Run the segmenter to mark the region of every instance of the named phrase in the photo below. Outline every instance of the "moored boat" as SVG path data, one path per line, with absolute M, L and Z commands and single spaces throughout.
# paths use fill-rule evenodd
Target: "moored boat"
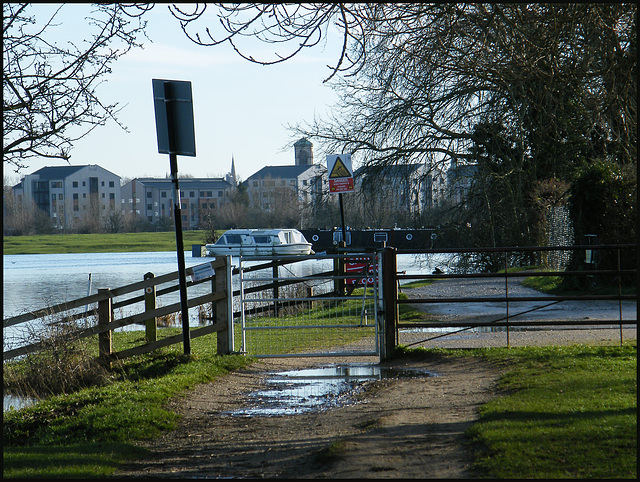
M 209 256 L 222 256 L 226 255 L 237 256 L 250 256 L 255 255 L 256 249 L 254 239 L 251 235 L 251 229 L 233 229 L 227 231 L 213 244 L 206 244 L 205 247 Z
M 208 256 L 228 255 L 235 256 L 266 256 L 279 255 L 283 256 L 292 255 L 305 255 L 314 254 L 311 243 L 307 241 L 303 234 L 295 229 L 233 229 L 225 232 L 216 243 L 205 245 Z

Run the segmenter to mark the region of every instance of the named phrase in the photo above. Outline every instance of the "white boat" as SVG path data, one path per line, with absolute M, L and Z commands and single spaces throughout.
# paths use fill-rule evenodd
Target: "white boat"
M 214 244 L 206 244 L 205 247 L 209 256 L 222 256 L 226 255 L 237 256 L 250 256 L 255 255 L 255 244 L 250 229 L 234 229 L 226 231 Z
M 241 256 L 305 255 L 314 254 L 311 248 L 312 244 L 308 242 L 302 233 L 295 229 L 233 229 L 225 232 L 215 244 L 209 244 L 205 245 L 209 256 L 229 255 L 234 256 Z

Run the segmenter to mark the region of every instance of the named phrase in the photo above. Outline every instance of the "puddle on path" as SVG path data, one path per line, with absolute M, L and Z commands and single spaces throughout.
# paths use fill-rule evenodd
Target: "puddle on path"
M 249 417 L 256 416 L 272 416 L 298 414 L 316 410 L 323 410 L 356 403 L 355 395 L 363 390 L 365 382 L 390 378 L 423 378 L 436 375 L 434 373 L 421 369 L 382 367 L 375 365 L 331 365 L 314 368 L 273 373 L 266 381 L 269 388 L 249 394 L 248 407 L 224 413 L 227 415 Z

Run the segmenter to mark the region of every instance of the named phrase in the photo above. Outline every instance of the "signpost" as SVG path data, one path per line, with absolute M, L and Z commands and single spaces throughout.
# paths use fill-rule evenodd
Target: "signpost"
M 341 217 L 342 239 L 346 242 L 346 232 L 344 218 L 344 211 L 342 193 L 354 192 L 354 186 L 353 173 L 351 159 L 351 154 L 341 154 L 337 155 L 327 155 L 327 166 L 328 172 L 330 193 L 338 193 Z
M 180 193 L 178 179 L 177 155 L 195 156 L 195 138 L 191 84 L 187 81 L 179 81 L 156 79 L 152 80 L 158 149 L 158 153 L 168 153 L 170 157 L 171 178 L 173 185 L 174 218 L 175 224 L 182 320 L 184 355 L 191 354 L 185 266 Z

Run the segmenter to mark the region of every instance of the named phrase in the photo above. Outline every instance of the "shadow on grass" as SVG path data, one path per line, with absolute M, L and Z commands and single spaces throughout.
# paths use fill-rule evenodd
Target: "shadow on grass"
M 111 475 L 123 462 L 144 456 L 149 452 L 147 450 L 128 444 L 85 443 L 66 446 L 47 446 L 3 447 L 3 478 L 38 478 L 42 477 L 73 478 L 85 478 Z

